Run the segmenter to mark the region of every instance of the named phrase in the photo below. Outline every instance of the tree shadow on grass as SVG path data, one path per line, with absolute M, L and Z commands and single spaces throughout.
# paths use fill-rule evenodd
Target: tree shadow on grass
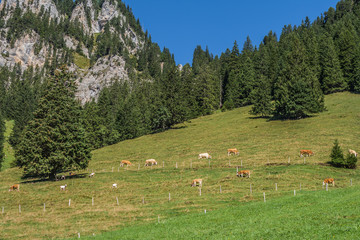
M 23 181 L 19 183 L 24 184 L 31 184 L 43 182 L 59 182 L 63 181 L 67 179 L 77 179 L 84 178 L 88 175 L 84 173 L 82 174 L 75 174 L 70 176 L 66 175 L 64 175 L 65 177 L 65 179 L 61 179 L 59 178 L 63 175 L 58 175 L 59 177 L 56 181 L 56 179 L 43 178 L 45 179 L 33 179 L 35 178 L 29 179 L 24 179 L 23 177 Z

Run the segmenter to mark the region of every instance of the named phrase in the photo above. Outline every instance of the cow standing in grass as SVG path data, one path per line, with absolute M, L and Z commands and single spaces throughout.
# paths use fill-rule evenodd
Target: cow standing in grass
M 351 149 L 349 149 L 349 153 L 351 156 L 351 154 L 355 156 L 356 158 L 357 156 L 357 152 Z
M 239 151 L 235 148 L 231 149 L 228 149 L 227 152 L 229 157 L 232 153 L 235 155 L 239 155 Z
M 334 186 L 335 186 L 335 182 L 333 178 L 326 178 L 323 182 L 323 186 L 327 184 L 333 183 L 331 184 Z
M 310 150 L 300 150 L 300 157 L 306 156 L 310 156 L 309 157 L 315 154 Z
M 241 177 L 248 176 L 246 177 L 250 178 L 250 170 L 240 170 L 242 171 L 238 171 L 236 175 L 239 177 Z
M 146 160 L 146 161 L 144 166 L 148 166 L 157 165 L 157 161 L 154 159 L 150 159 Z
M 9 189 L 9 191 L 11 191 L 15 190 L 19 191 L 20 187 L 20 184 L 16 184 L 12 185 Z
M 197 187 L 196 186 L 202 187 L 202 179 L 194 179 L 192 182 L 191 186 L 193 187 Z
M 198 155 L 198 159 L 206 158 L 207 159 L 211 159 L 212 158 L 210 154 L 206 153 L 202 153 Z
M 130 161 L 126 160 L 122 160 L 120 164 L 120 167 L 123 167 L 124 165 L 131 166 L 132 165 Z

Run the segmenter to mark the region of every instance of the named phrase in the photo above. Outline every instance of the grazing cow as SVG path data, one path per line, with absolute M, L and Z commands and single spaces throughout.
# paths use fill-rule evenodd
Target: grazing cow
M 96 174 L 94 172 L 90 174 L 89 177 L 92 177 Z
M 146 161 L 144 166 L 148 166 L 157 165 L 157 161 L 154 159 L 150 159 L 146 160 Z
M 207 159 L 211 159 L 212 158 L 211 155 L 210 155 L 207 153 L 201 153 L 200 155 L 199 153 L 198 159 L 206 158 Z
M 228 156 L 231 155 L 232 152 L 234 155 L 239 155 L 239 151 L 235 148 L 231 149 L 229 149 L 227 150 Z
M 61 180 L 65 180 L 65 175 L 62 175 L 61 178 Z
M 20 187 L 20 184 L 16 184 L 12 185 L 9 189 L 9 191 L 11 191 L 15 190 L 19 191 Z
M 357 152 L 353 150 L 349 149 L 349 154 L 351 154 L 355 155 L 356 158 L 357 156 Z
M 65 192 L 67 185 L 67 184 L 60 186 L 60 190 L 64 190 Z
M 250 178 L 250 170 L 241 170 L 235 174 L 239 177 L 249 176 L 247 177 Z
M 117 188 L 117 184 L 115 182 L 112 186 L 112 188 Z
M 327 183 L 328 184 L 332 183 L 333 187 L 335 184 L 335 182 L 333 178 L 326 178 L 323 182 L 323 186 Z
M 315 154 L 310 150 L 300 150 L 300 157 L 306 156 L 310 156 Z
M 126 160 L 122 160 L 120 166 L 121 167 L 123 167 L 125 165 L 130 166 L 128 165 L 132 165 L 130 161 Z
M 193 187 L 197 187 L 196 186 L 202 187 L 202 179 L 194 179 L 192 182 L 191 186 Z

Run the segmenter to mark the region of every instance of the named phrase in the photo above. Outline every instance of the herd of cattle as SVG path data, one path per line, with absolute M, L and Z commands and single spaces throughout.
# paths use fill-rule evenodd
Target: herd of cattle
M 250 178 L 250 174 L 251 174 L 250 170 L 239 170 L 241 171 L 237 171 L 236 176 L 239 177 L 246 177 Z M 300 157 L 308 156 L 309 157 L 315 154 L 310 150 L 300 150 Z M 191 184 L 192 188 L 197 186 L 202 187 L 202 179 L 194 179 Z M 157 165 L 157 161 L 154 159 L 149 159 L 145 161 L 145 165 L 143 166 L 150 166 Z M 239 151 L 235 148 L 231 148 L 233 149 L 228 149 L 227 151 L 228 157 L 232 154 L 237 155 L 239 155 Z M 201 153 L 198 155 L 198 159 L 204 159 L 202 158 L 210 159 L 212 158 L 210 154 L 208 153 Z M 323 181 L 323 185 L 328 184 L 332 184 L 334 187 L 335 183 L 335 182 L 333 178 L 327 178 Z M 15 190 L 20 191 L 20 184 L 14 184 L 9 188 L 9 192 Z M 126 160 L 122 160 L 120 164 L 121 168 L 125 165 L 127 166 L 131 166 L 132 164 L 130 161 Z M 353 154 L 356 158 L 357 156 L 357 152 L 353 150 L 349 149 L 349 154 Z M 60 186 L 60 190 L 66 190 L 67 184 Z M 112 188 L 117 188 L 117 184 L 115 182 L 112 186 Z M 95 173 L 93 172 L 94 173 L 90 173 L 89 177 L 94 177 Z M 63 174 L 60 178 L 62 180 L 66 179 L 64 175 Z M 74 173 L 70 173 L 71 176 Z

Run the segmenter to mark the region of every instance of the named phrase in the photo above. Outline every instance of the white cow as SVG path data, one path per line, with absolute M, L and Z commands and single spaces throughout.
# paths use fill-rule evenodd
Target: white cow
M 60 190 L 64 190 L 65 192 L 67 185 L 67 184 L 60 186 Z
M 207 159 L 211 159 L 212 158 L 211 155 L 210 155 L 207 153 L 201 153 L 200 155 L 199 153 L 198 159 L 206 158 Z
M 117 188 L 117 183 L 114 183 L 112 186 L 112 188 Z
M 94 172 L 90 174 L 89 177 L 92 177 L 96 174 Z
M 356 158 L 357 156 L 357 152 L 351 149 L 349 149 L 349 154 L 351 154 L 355 155 Z
M 146 161 L 144 166 L 148 166 L 157 165 L 157 161 L 154 159 L 150 159 L 146 160 Z

